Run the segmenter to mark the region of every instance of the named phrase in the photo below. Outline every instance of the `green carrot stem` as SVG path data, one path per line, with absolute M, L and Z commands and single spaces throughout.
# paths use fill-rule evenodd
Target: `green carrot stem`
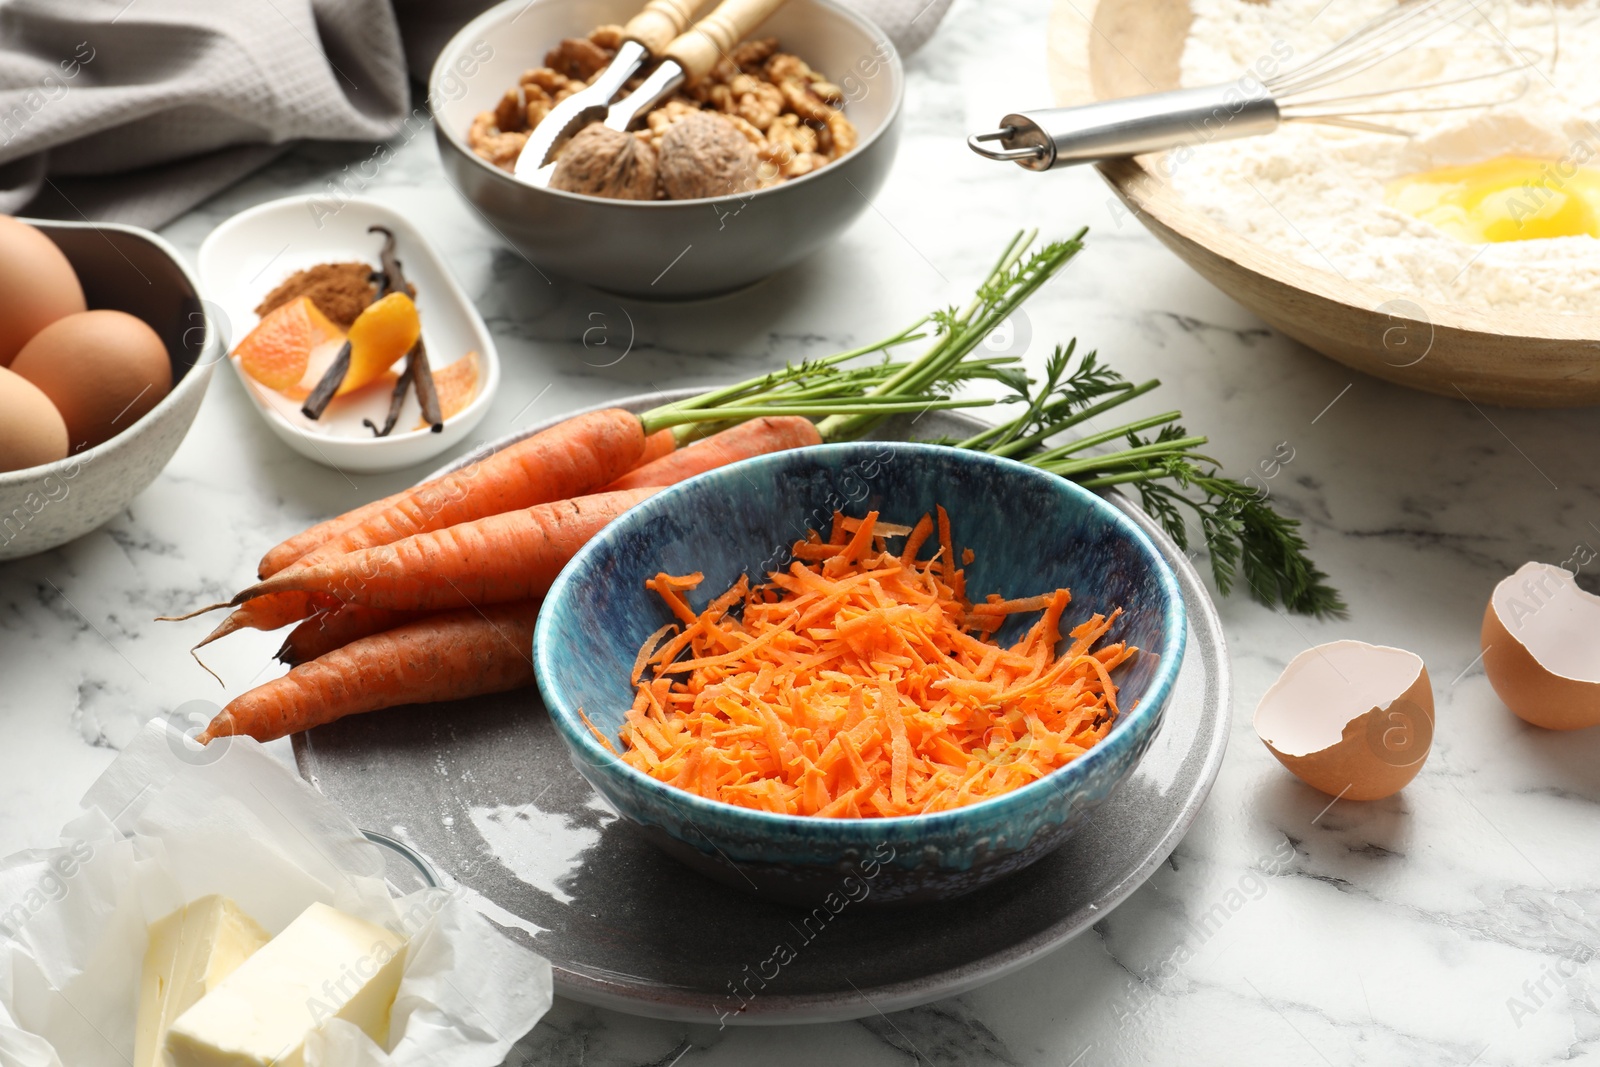
M 1128 401 L 1153 390 L 1161 384 L 1157 378 L 1136 385 L 1130 384 L 1119 386 L 1112 396 L 1075 413 L 1053 421 L 1026 437 L 1013 441 L 1001 448 L 994 450 L 995 454 L 1012 457 L 1036 447 L 1052 436 L 1098 415 L 1115 408 Z
M 1036 391 L 1022 415 L 1002 427 L 1002 434 L 990 443 L 988 450 L 992 451 L 1005 445 L 1017 437 L 1040 417 L 1049 404 L 1049 397 L 1057 388 L 1060 378 L 1076 349 L 1077 338 L 1073 337 L 1063 349 L 1058 347 L 1047 368 L 1046 380 Z
M 1085 479 L 1072 479 L 1081 486 L 1090 489 L 1106 488 L 1121 485 L 1164 480 L 1167 476 L 1166 471 L 1147 467 L 1121 474 L 1108 475 Z
M 992 304 L 974 321 L 969 322 L 972 311 L 957 320 L 965 326 L 960 332 L 950 334 L 951 344 L 935 358 L 913 364 L 913 373 L 907 375 L 904 385 L 914 391 L 926 388 L 947 374 L 951 366 L 959 362 L 979 343 L 1082 249 L 1081 236 L 1088 231 L 1085 227 L 1073 238 L 1050 247 L 1038 254 L 1038 262 L 1030 264 L 1025 273 L 1013 282 L 998 302 Z M 1009 270 L 1010 264 L 1002 263 L 1002 269 Z M 1020 256 L 1025 246 L 1015 254 Z
M 719 407 L 715 409 L 679 411 L 657 409 L 640 417 L 646 435 L 667 428 L 698 421 L 741 421 L 768 416 L 826 416 L 838 413 L 888 415 L 936 410 L 992 406 L 992 399 L 917 399 L 900 401 L 877 398 L 863 398 L 855 401 L 811 403 L 746 407 L 742 406 Z
M 1206 443 L 1207 438 L 1195 436 L 1148 444 L 1101 456 L 1095 456 L 1063 463 L 1043 463 L 1031 464 L 1064 477 L 1070 477 L 1076 473 L 1110 469 L 1148 461 L 1154 458 L 1183 453 L 1189 448 Z M 1022 461 L 1032 463 L 1031 456 Z
M 999 277 L 1003 275 L 1031 244 L 1037 231 L 1025 233 L 1019 231 L 1005 249 L 996 264 L 980 285 L 972 302 L 954 319 L 954 323 L 926 353 L 875 390 L 876 395 L 891 395 L 920 388 L 912 382 L 931 368 L 946 366 L 949 361 L 945 354 L 960 335 L 955 327 L 965 325 L 982 305 L 984 292 Z
M 882 351 L 927 336 L 915 332 L 929 320 L 925 316 L 896 334 L 869 345 L 809 361 L 798 366 L 760 376 L 706 392 L 655 410 L 696 410 L 718 405 L 734 399 L 824 368 L 847 362 L 878 351 Z
M 1028 455 L 1028 462 L 1038 465 L 1042 465 L 1139 431 L 1173 422 L 1182 417 L 1181 411 L 1174 410 L 1158 415 L 1145 418 L 1108 430 L 1073 440 L 1050 450 Z
M 1001 281 L 1026 252 L 1029 242 L 1014 241 L 967 309 L 955 317 L 948 332 L 918 360 L 873 390 L 871 395 L 890 396 L 920 393 L 939 381 L 1019 305 L 1027 299 L 1082 248 L 1081 238 L 1088 230 L 1084 227 L 1070 240 L 1051 245 L 1034 256 L 1000 294 L 990 292 L 991 286 Z M 846 439 L 864 434 L 882 419 L 872 414 L 847 417 L 842 414 L 825 420 L 818 427 L 826 439 Z

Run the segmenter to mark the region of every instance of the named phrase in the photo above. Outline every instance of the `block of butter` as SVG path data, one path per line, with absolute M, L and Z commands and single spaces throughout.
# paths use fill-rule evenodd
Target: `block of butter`
M 269 940 L 270 935 L 232 901 L 216 894 L 198 899 L 150 925 L 141 975 L 133 1067 L 161 1067 L 165 1060 L 160 1059 L 166 1033 L 173 1021 L 222 981 Z
M 173 1067 L 303 1067 L 303 1045 L 309 1034 L 337 1016 L 358 1026 L 381 1045 L 387 1043 L 390 1013 L 404 967 L 405 939 L 384 928 L 317 902 L 174 1021 L 166 1036 L 166 1051 Z

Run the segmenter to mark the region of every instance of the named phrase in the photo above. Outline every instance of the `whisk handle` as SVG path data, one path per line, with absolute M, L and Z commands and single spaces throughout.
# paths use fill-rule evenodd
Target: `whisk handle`
M 1100 102 L 1077 107 L 1049 109 L 1006 115 L 998 131 L 969 137 L 969 147 L 988 158 L 1015 162 L 1028 169 L 1041 170 L 1268 133 L 1280 124 L 1278 103 L 1258 89 L 1253 96 L 1235 82 L 1221 85 L 1168 91 Z

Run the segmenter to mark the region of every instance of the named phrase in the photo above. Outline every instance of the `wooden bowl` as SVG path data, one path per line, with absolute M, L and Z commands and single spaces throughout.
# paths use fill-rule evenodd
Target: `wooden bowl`
M 1341 363 L 1397 384 L 1452 397 L 1512 406 L 1557 407 L 1600 404 L 1600 317 L 1531 310 L 1500 310 L 1429 302 L 1414 295 L 1348 280 L 1274 252 L 1224 228 L 1187 203 L 1162 176 L 1157 155 L 1100 163 L 1098 169 L 1127 209 L 1197 272 L 1281 332 Z M 1057 0 L 1050 20 L 1049 67 L 1056 104 L 1067 106 L 1179 87 L 1179 64 L 1191 21 L 1188 0 Z

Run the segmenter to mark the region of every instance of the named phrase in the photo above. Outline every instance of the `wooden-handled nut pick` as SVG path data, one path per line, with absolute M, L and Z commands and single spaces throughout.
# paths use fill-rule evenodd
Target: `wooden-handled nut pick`
M 640 118 L 681 86 L 707 75 L 721 58 L 729 53 L 737 43 L 783 6 L 786 0 L 724 0 L 710 14 L 665 46 L 663 60 L 633 92 L 607 109 L 605 126 L 624 133 Z M 555 169 L 555 162 L 550 162 L 525 177 L 521 170 L 528 154 L 526 147 L 517 164 L 519 177 L 541 187 L 548 186 Z
M 530 134 L 516 162 L 514 175 L 527 181 L 548 162 L 556 145 L 585 125 L 598 120 L 605 114 L 612 98 L 647 60 L 660 55 L 680 38 L 693 15 L 703 4 L 705 0 L 650 0 L 643 9 L 623 27 L 624 39 L 612 62 L 598 74 L 590 85 L 559 102 Z

